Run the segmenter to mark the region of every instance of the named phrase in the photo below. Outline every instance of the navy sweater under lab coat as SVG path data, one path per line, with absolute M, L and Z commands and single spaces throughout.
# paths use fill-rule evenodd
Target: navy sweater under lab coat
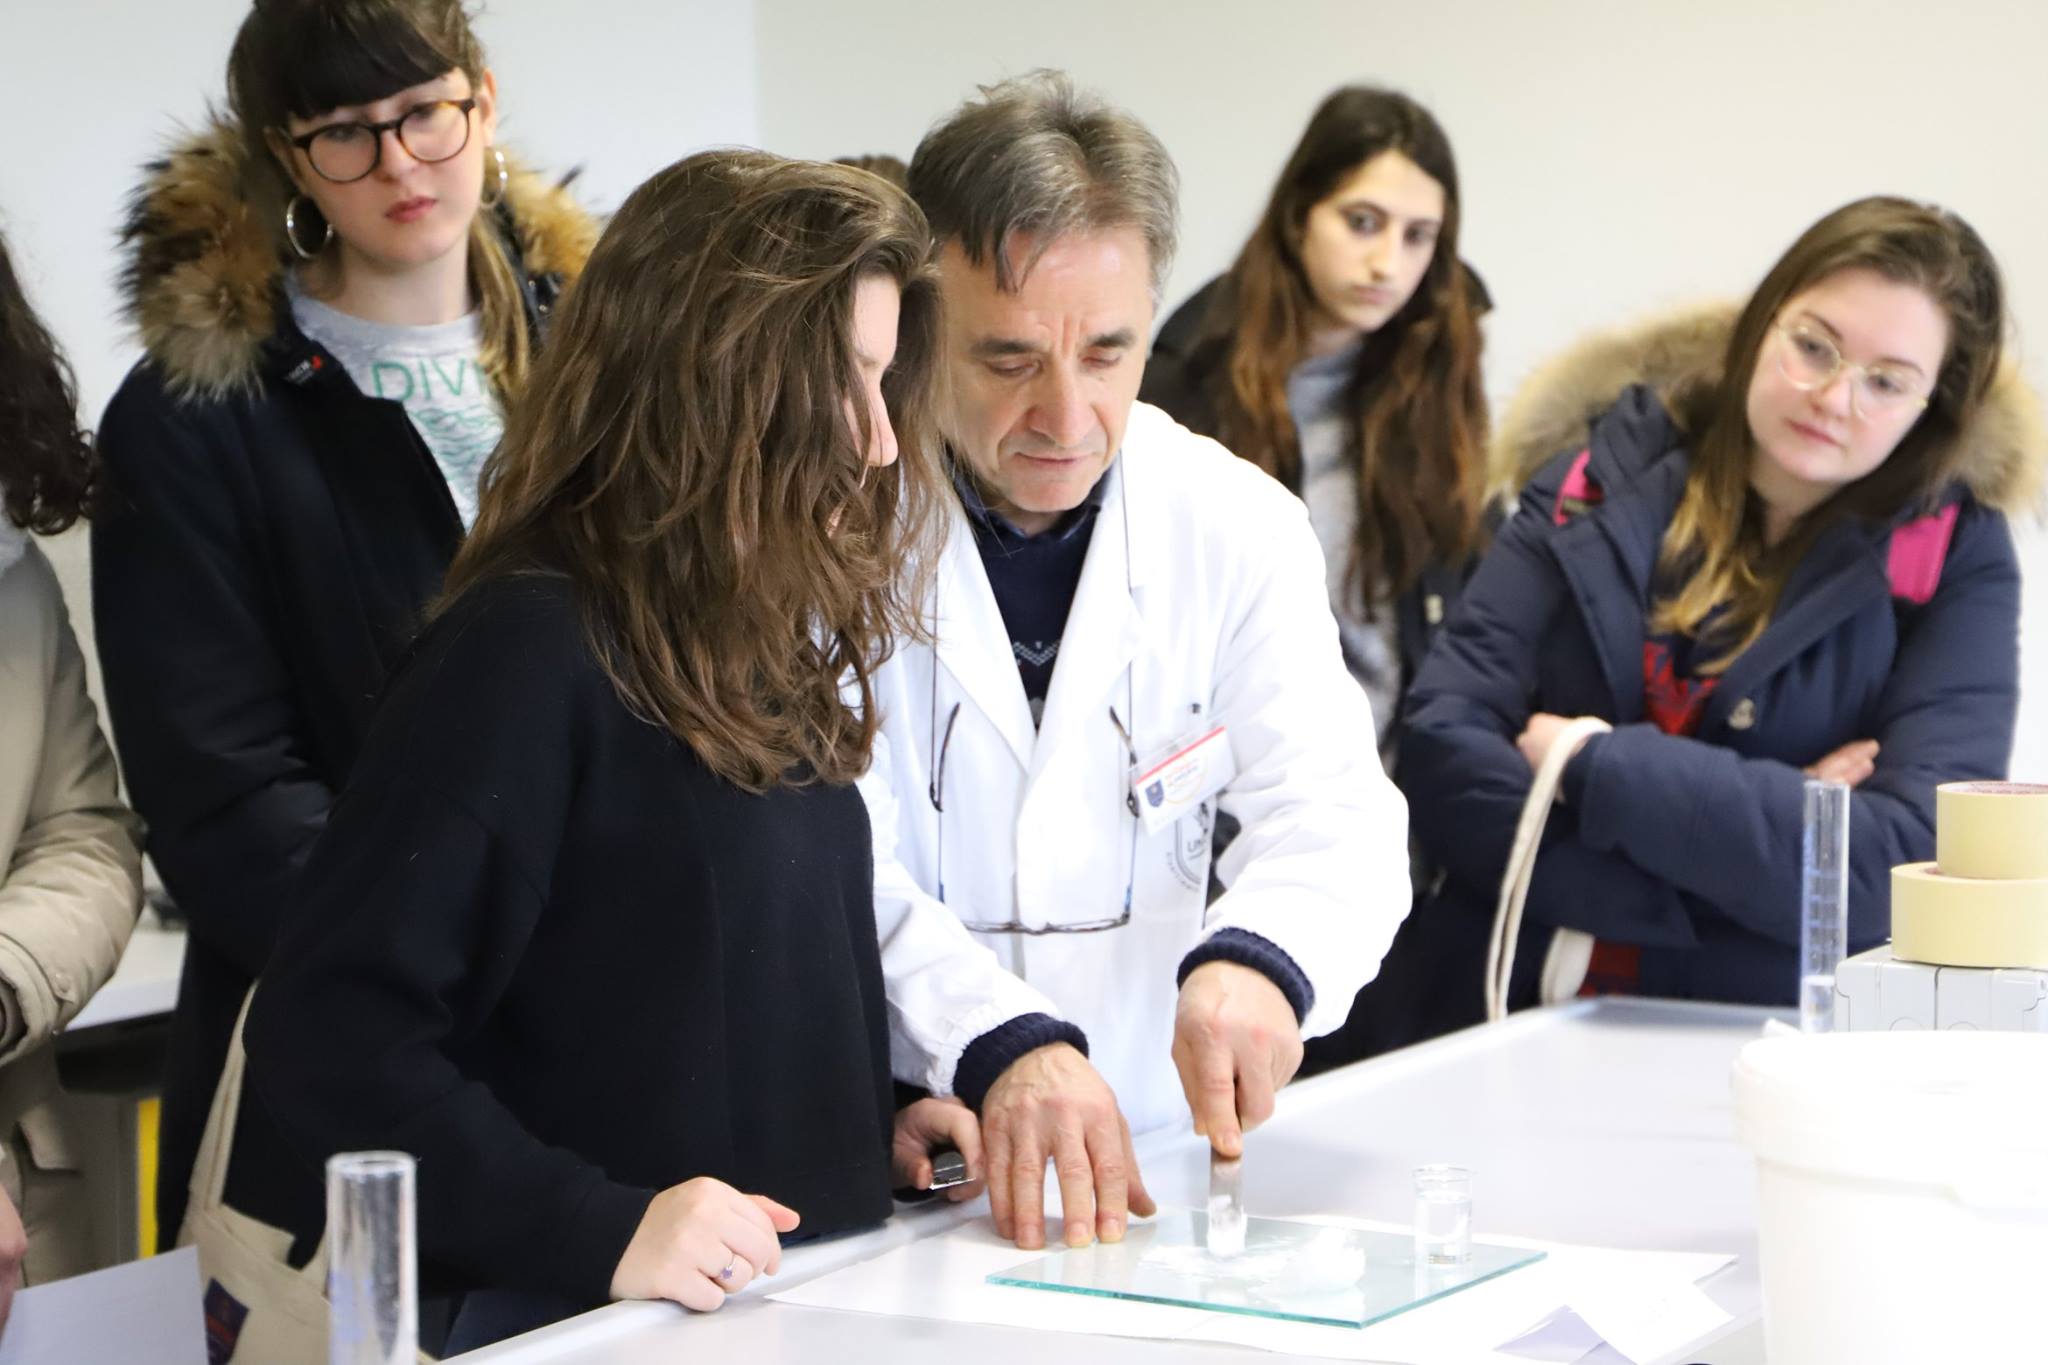
M 1934 787 L 1942 781 L 2002 777 L 2010 757 L 2017 705 L 2019 570 L 2006 518 L 1957 488 L 1940 500 L 1957 508 L 1937 587 L 1923 604 L 1894 597 L 1887 558 L 1894 528 L 1931 510 L 1919 507 L 1884 525 L 1842 522 L 1825 532 L 1794 571 L 1768 629 L 1725 673 L 1692 739 L 1666 735 L 1645 719 L 1642 659 L 1651 580 L 1662 537 L 1682 493 L 1689 461 L 1678 430 L 1650 389 L 1631 388 L 1594 427 L 1586 470 L 1604 500 L 1558 524 L 1558 492 L 1579 452 L 1564 452 L 1534 478 L 1425 662 L 1407 700 L 1405 775 L 1415 835 L 1444 878 L 1432 905 L 1429 1004 L 1438 1028 L 1476 1020 L 1482 1000 L 1480 959 L 1517 818 L 1532 776 L 1514 741 L 1534 711 L 1605 717 L 1616 728 L 1584 749 L 1567 776 L 1567 802 L 1552 814 L 1527 906 L 1513 1003 L 1530 1002 L 1550 925 L 1642 947 L 1641 990 L 1658 995 L 1782 1005 L 1796 999 L 1804 767 L 1851 740 L 1880 741 L 1876 769 L 1852 797 L 1849 947 L 1857 952 L 1889 937 L 1889 869 L 1933 857 Z

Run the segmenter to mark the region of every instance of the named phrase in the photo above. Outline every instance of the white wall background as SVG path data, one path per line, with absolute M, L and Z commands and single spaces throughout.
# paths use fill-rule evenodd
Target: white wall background
M 1849 199 L 1880 190 L 1942 201 L 1969 217 L 2004 262 L 2029 377 L 2048 392 L 2048 42 L 2048 7 L 2035 0 L 1958 0 L 1937 8 L 1892 0 L 1402 0 L 1039 0 L 1024 9 L 963 6 L 956 0 L 757 0 L 761 138 L 772 149 L 810 157 L 889 149 L 906 156 L 930 121 L 982 82 L 1041 66 L 1062 66 L 1145 119 L 1171 149 L 1183 174 L 1183 243 L 1169 305 L 1229 264 L 1315 104 L 1335 85 L 1366 79 L 1400 86 L 1429 105 L 1453 136 L 1466 204 L 1464 249 L 1497 301 L 1488 323 L 1489 389 L 1502 399 L 1536 360 L 1583 332 L 1692 297 L 1745 293 L 1809 222 Z M 2033 525 L 2020 531 L 2031 594 L 2023 619 L 2023 700 L 2015 773 L 2048 779 L 2048 536 Z
M 1466 202 L 1465 250 L 1497 298 L 1488 333 L 1490 390 L 1503 397 L 1535 360 L 1584 331 L 1700 295 L 1742 293 L 1810 220 L 1851 197 L 1882 190 L 1941 200 L 1969 216 L 2005 262 L 2028 375 L 2048 390 L 2048 112 L 2039 89 L 2048 60 L 2048 7 L 2031 0 L 1956 0 L 1940 9 L 1888 0 L 1521 0 L 1266 0 L 1040 0 L 1023 10 L 928 0 L 491 0 L 478 22 L 501 83 L 507 140 L 543 166 L 583 165 L 586 200 L 607 209 L 646 173 L 704 144 L 749 141 L 798 156 L 910 150 L 929 122 L 982 82 L 1042 65 L 1063 66 L 1146 119 L 1171 148 L 1184 174 L 1184 248 L 1168 296 L 1176 301 L 1228 263 L 1313 105 L 1334 85 L 1364 78 L 1402 86 L 1436 110 L 1459 150 Z M 0 0 L 0 216 L 34 296 L 74 358 L 85 412 L 95 416 L 135 356 L 115 313 L 113 236 L 136 166 L 220 92 L 225 54 L 247 0 Z M 2018 774 L 2047 776 L 2048 689 L 2048 534 L 2020 528 L 2029 581 Z M 74 533 L 54 548 L 85 624 L 81 538 Z

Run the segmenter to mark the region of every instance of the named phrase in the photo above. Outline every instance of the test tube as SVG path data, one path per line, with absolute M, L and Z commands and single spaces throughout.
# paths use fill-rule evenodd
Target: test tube
M 417 1359 L 417 1326 L 414 1157 L 397 1151 L 335 1154 L 327 1163 L 328 1294 L 330 1302 L 329 1365 L 414 1365 Z
M 1470 1233 L 1472 1201 L 1471 1175 L 1468 1169 L 1445 1165 L 1429 1165 L 1416 1168 L 1413 1174 L 1415 1200 L 1414 1259 L 1417 1267 L 1462 1266 L 1470 1259 L 1471 1243 Z
M 1843 783 L 1809 780 L 1804 784 L 1800 1009 L 1801 1030 L 1807 1033 L 1831 1032 L 1834 1025 L 1836 973 L 1845 953 L 1851 789 Z

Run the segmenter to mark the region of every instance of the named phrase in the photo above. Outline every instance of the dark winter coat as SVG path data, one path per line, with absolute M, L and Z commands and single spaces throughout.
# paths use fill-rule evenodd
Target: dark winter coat
M 376 699 L 418 627 L 463 533 L 446 481 L 399 403 L 362 396 L 339 363 L 298 331 L 282 291 L 284 263 L 242 202 L 239 134 L 218 123 L 151 168 L 126 225 L 128 307 L 147 351 L 112 399 L 98 430 L 105 469 L 103 512 L 92 527 L 93 611 L 112 727 L 135 807 L 148 823 L 147 850 L 190 929 L 166 1079 L 157 1207 L 163 1237 L 176 1236 L 203 1123 L 241 999 L 263 967 L 302 865 L 361 746 Z M 521 266 L 535 327 L 593 242 L 596 228 L 561 190 L 518 171 L 497 215 Z M 242 1172 L 262 1166 L 254 1135 L 237 1152 Z
M 1668 735 L 1645 718 L 1644 647 L 1654 565 L 1689 469 L 1686 441 L 1652 386 L 1620 386 L 1637 375 L 1678 382 L 1718 360 L 1732 317 L 1723 310 L 1587 345 L 1541 373 L 1503 425 L 1500 459 L 1509 477 L 1526 477 L 1518 503 L 1409 693 L 1406 787 L 1417 841 L 1444 876 L 1381 971 L 1404 992 L 1424 1036 L 1480 1017 L 1483 954 L 1506 856 L 1531 773 L 1514 743 L 1532 712 L 1601 716 L 1615 726 L 1575 758 L 1536 867 L 1511 999 L 1527 1004 L 1553 927 L 1641 948 L 1641 990 L 1652 995 L 1787 1005 L 1797 996 L 1804 768 L 1851 740 L 1878 740 L 1876 771 L 1855 790 L 1850 845 L 1849 950 L 1862 950 L 1889 936 L 1889 868 L 1933 856 L 1934 786 L 1948 780 L 2002 777 L 2009 759 L 2017 706 L 2019 573 L 2006 513 L 2030 505 L 2045 451 L 2033 398 L 2009 372 L 1970 431 L 1961 478 L 1935 501 L 1879 522 L 1841 521 L 1824 532 L 1795 569 L 1766 631 L 1723 674 L 1692 737 Z

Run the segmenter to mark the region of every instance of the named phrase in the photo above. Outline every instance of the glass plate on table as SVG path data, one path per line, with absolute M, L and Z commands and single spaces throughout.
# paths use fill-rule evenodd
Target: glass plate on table
M 1245 1250 L 1234 1258 L 1211 1257 L 1206 1248 L 1206 1213 L 1182 1210 L 1130 1228 L 1123 1242 L 1062 1250 L 987 1277 L 994 1284 L 1140 1301 L 1327 1325 L 1361 1328 L 1540 1260 L 1544 1252 L 1473 1241 L 1469 1260 L 1457 1265 L 1416 1265 L 1413 1236 L 1254 1217 L 1246 1219 Z

